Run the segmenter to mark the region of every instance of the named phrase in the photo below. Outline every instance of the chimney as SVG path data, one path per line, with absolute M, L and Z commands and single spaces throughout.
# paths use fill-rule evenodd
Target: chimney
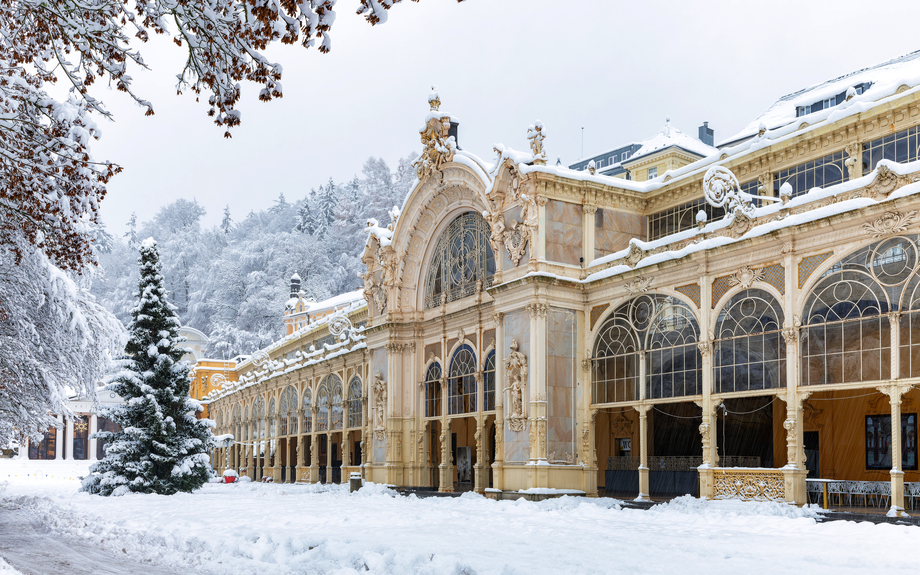
M 301 279 L 299 275 L 295 272 L 290 279 L 290 298 L 297 298 L 301 288 Z
M 706 144 L 710 146 L 714 146 L 714 130 L 708 127 L 708 120 L 702 124 L 699 128 L 699 140 Z

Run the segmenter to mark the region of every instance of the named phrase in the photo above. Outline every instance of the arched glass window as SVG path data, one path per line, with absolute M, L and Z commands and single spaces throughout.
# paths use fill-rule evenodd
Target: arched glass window
M 464 344 L 455 352 L 450 364 L 450 374 L 448 379 L 449 407 L 449 414 L 471 413 L 476 411 L 476 393 L 477 389 L 475 376 L 476 366 L 476 358 L 471 348 Z
M 363 419 L 362 416 L 362 384 L 359 377 L 354 376 L 349 384 L 348 415 L 348 428 L 361 428 Z
M 891 370 L 890 326 L 888 314 L 900 299 L 905 284 L 914 272 L 917 264 L 916 236 L 886 239 L 861 249 L 838 262 L 817 282 L 806 300 L 803 316 L 804 326 L 801 333 L 802 385 L 814 385 L 874 381 L 890 378 Z
M 484 411 L 495 411 L 495 352 L 494 350 L 488 354 L 484 368 L 483 380 L 484 382 Z
M 276 410 L 275 412 L 276 403 L 273 397 L 269 402 L 268 413 L 269 437 L 276 437 L 276 430 L 277 432 L 276 423 Z
M 317 391 L 316 398 L 317 414 L 315 424 L 316 431 L 327 431 L 329 428 L 329 390 L 327 386 L 328 376 L 320 384 Z
M 785 342 L 781 334 L 784 321 L 784 314 L 778 302 L 770 293 L 759 289 L 748 289 L 734 295 L 717 316 L 714 347 L 714 392 L 719 393 L 780 388 L 786 386 Z
M 442 375 L 441 365 L 437 362 L 430 364 L 426 372 L 425 385 L 425 417 L 439 417 L 441 414 L 441 384 L 440 382 Z
M 253 407 L 253 411 L 252 412 L 254 421 L 253 430 L 256 438 L 261 439 L 265 439 L 265 425 L 264 421 L 265 413 L 265 406 L 264 399 L 261 395 L 256 397 Z
M 695 395 L 701 394 L 702 385 L 701 358 L 698 346 L 699 330 L 697 322 L 688 306 L 676 298 L 655 294 L 638 296 L 618 307 L 600 328 L 593 351 L 593 382 L 592 403 L 612 403 L 639 400 L 640 370 L 643 349 L 647 351 L 646 396 L 651 399 Z
M 304 433 L 311 433 L 313 429 L 312 392 L 309 386 L 304 392 L 302 410 L 303 410 L 304 424 Z
M 344 423 L 344 415 L 343 386 L 341 381 L 337 376 L 332 376 L 336 379 L 332 386 L 331 401 L 331 418 L 330 429 L 335 430 L 342 430 Z
M 279 403 L 280 435 L 284 436 L 297 434 L 297 395 L 295 389 L 291 386 L 287 386 L 283 392 Z
M 490 286 L 495 272 L 495 260 L 489 240 L 491 230 L 482 215 L 476 212 L 467 212 L 459 216 L 450 223 L 438 239 L 428 270 L 425 303 L 426 309 L 441 305 L 442 295 L 446 295 L 448 301 L 454 301 L 476 293 L 477 282 L 481 281 L 483 289 Z

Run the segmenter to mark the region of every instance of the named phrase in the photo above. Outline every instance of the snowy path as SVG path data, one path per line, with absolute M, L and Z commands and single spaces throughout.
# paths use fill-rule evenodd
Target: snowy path
M 172 575 L 174 571 L 167 571 L 123 557 L 96 549 L 90 544 L 58 536 L 29 513 L 28 508 L 5 502 L 0 505 L 0 557 L 17 572 L 26 575 L 56 575 L 65 573 L 69 575 L 136 575 L 142 573 L 152 575 Z M 10 573 L 0 563 L 0 573 Z
M 35 478 L 34 469 L 19 468 L 18 473 L 0 463 L 0 506 L 18 506 L 34 519 L 35 530 L 50 529 L 54 537 L 65 536 L 111 556 L 127 551 L 127 556 L 173 573 L 291 574 L 472 575 L 651 573 L 734 575 L 741 573 L 832 575 L 875 573 L 915 575 L 920 567 L 920 527 L 848 522 L 816 523 L 816 511 L 779 504 L 699 501 L 688 497 L 647 511 L 620 508 L 612 499 L 565 498 L 535 503 L 523 501 L 492 501 L 469 493 L 459 498 L 398 497 L 380 486 L 369 486 L 352 495 L 344 487 L 270 484 L 207 485 L 196 493 L 170 496 L 139 495 L 105 498 L 77 492 L 77 482 L 58 470 L 57 479 Z

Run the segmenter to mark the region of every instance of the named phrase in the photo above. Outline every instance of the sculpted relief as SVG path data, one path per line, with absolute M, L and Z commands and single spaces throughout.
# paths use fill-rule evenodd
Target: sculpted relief
M 504 390 L 510 392 L 509 399 L 510 399 L 508 421 L 510 429 L 517 432 L 523 431 L 526 418 L 523 411 L 523 401 L 527 378 L 527 357 L 519 351 L 517 342 L 512 339 L 509 356 L 504 360 L 508 385 Z

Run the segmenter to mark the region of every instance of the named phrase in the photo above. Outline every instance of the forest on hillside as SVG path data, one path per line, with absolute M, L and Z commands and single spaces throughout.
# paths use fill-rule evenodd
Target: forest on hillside
M 95 244 L 100 267 L 90 290 L 126 326 L 135 303 L 139 274 L 137 262 L 140 242 L 151 236 L 158 242 L 166 287 L 182 324 L 201 330 L 211 338 L 206 355 L 226 359 L 241 353 L 252 353 L 282 336 L 282 315 L 289 296 L 289 279 L 295 271 L 303 278 L 302 290 L 317 301 L 364 286 L 357 274 L 363 270 L 360 258 L 366 237 L 362 230 L 370 217 L 386 226 L 392 206 L 401 206 L 406 195 L 417 180 L 410 153 L 392 171 L 383 159 L 369 158 L 362 167 L 362 175 L 342 184 L 331 180 L 296 200 L 296 190 L 279 190 L 270 206 L 239 218 L 230 206 L 225 207 L 222 222 L 208 230 L 200 224 L 206 210 L 193 199 L 181 199 L 163 207 L 145 222 L 133 215 L 124 231 L 97 229 Z

